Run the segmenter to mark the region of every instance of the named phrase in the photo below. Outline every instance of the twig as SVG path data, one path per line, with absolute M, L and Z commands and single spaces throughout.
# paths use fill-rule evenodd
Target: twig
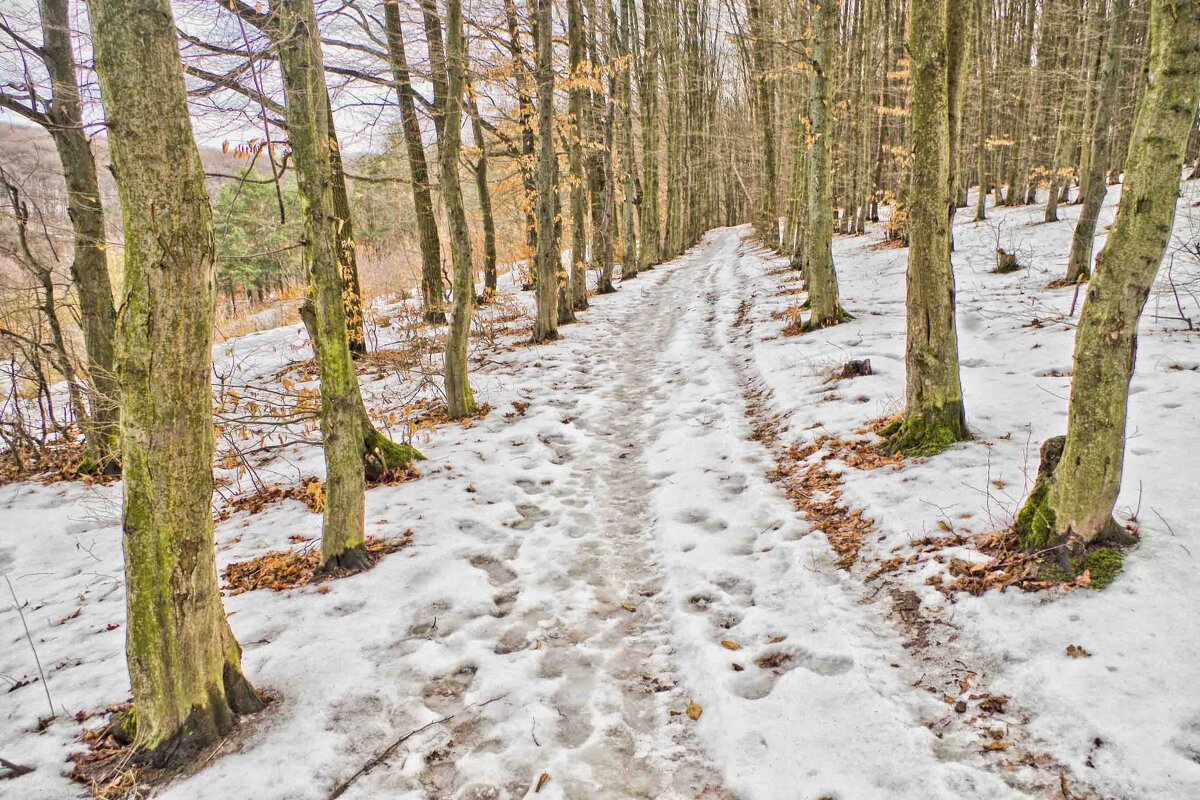
M 447 716 L 424 725 L 403 735 L 378 754 L 372 758 L 362 767 L 347 779 L 336 786 L 329 796 L 329 800 L 335 800 L 343 795 L 354 781 L 385 761 L 398 747 L 413 736 L 434 726 L 447 722 L 463 712 L 474 707 L 481 708 L 506 697 L 507 693 L 482 702 L 470 704 Z
M 33 652 L 41 681 L 43 685 L 50 710 L 50 719 L 56 718 L 45 675 L 35 646 L 27 624 L 25 616 L 12 586 L 11 581 L 6 574 L 5 579 L 13 599 L 15 607 L 19 614 L 24 628 L 27 639 Z

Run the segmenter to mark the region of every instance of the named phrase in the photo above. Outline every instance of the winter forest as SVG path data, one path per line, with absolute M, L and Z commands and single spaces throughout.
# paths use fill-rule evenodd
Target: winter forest
M 0 798 L 602 800 L 1165 800 L 1200 798 L 1200 495 L 1200 119 L 1200 0 L 1 0 L 0 18 Z

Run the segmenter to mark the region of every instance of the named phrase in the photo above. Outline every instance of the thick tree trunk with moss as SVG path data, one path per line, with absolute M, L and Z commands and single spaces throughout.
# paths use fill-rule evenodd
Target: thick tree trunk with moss
M 912 0 L 908 39 L 912 90 L 910 112 L 912 160 L 908 208 L 909 249 L 906 284 L 906 409 L 904 419 L 887 432 L 889 449 L 911 455 L 932 454 L 969 437 L 962 398 L 955 319 L 955 292 L 950 250 L 950 129 L 952 98 L 949 93 L 948 58 L 948 0 Z
M 445 353 L 445 385 L 449 417 L 457 420 L 472 415 L 476 407 L 468 376 L 468 346 L 474 298 L 471 243 L 458 173 L 458 160 L 461 147 L 461 102 L 465 79 L 465 45 L 462 27 L 461 0 L 446 0 L 446 43 L 447 93 L 442 114 L 444 122 L 439 143 L 441 188 L 449 224 L 453 274 L 453 313 L 447 337 Z
M 1149 81 L 1138 110 L 1125 163 L 1125 181 L 1117 216 L 1088 287 L 1075 340 L 1074 365 L 1067 434 L 1056 468 L 1043 469 L 1015 524 L 1022 543 L 1033 551 L 1061 545 L 1062 561 L 1078 566 L 1089 544 L 1123 538 L 1112 514 L 1121 485 L 1129 385 L 1135 365 L 1138 322 L 1171 235 L 1177 203 L 1179 182 L 1188 136 L 1200 93 L 1200 2 L 1196 0 L 1151 0 L 1149 27 Z
M 1092 118 L 1092 126 L 1082 146 L 1088 150 L 1087 177 L 1080 175 L 1083 186 L 1081 211 L 1074 230 L 1065 280 L 1070 283 L 1086 280 L 1090 277 L 1096 225 L 1106 191 L 1104 178 L 1105 156 L 1112 144 L 1112 116 L 1110 111 L 1115 104 L 1126 20 L 1129 10 L 1129 0 L 1115 0 L 1110 14 L 1103 59 L 1101 66 L 1097 101 L 1098 107 Z
M 385 24 L 390 65 L 396 86 L 397 97 L 410 172 L 412 193 L 417 224 L 422 267 L 422 296 L 426 320 L 435 323 L 445 322 L 439 234 L 430 189 L 429 170 L 415 104 L 415 93 L 412 87 L 403 38 L 403 29 L 396 0 L 388 0 L 384 4 Z
M 535 21 L 537 51 L 535 72 L 538 97 L 538 134 L 539 148 L 537 168 L 537 210 L 536 291 L 537 311 L 532 337 L 533 342 L 551 341 L 558 338 L 559 305 L 557 276 L 560 260 L 553 229 L 555 210 L 554 174 L 555 158 L 553 128 L 553 89 L 551 0 L 536 0 Z
M 192 134 L 172 12 L 167 0 L 94 0 L 89 4 L 96 66 L 105 108 L 113 167 L 123 211 L 125 240 L 124 295 L 117 336 L 124 497 L 123 518 L 128 620 L 126 644 L 134 707 L 123 728 L 157 763 L 178 762 L 229 732 L 234 713 L 250 713 L 262 708 L 262 700 L 241 673 L 240 649 L 224 616 L 217 579 L 211 502 L 214 443 L 211 384 L 211 352 L 215 307 L 215 251 L 211 212 L 200 158 Z
M 641 51 L 638 93 L 641 118 L 642 170 L 641 204 L 639 210 L 639 267 L 645 271 L 661 262 L 659 219 L 659 140 L 658 97 L 659 21 L 658 0 L 643 0 L 643 46 Z
M 584 49 L 581 0 L 568 0 L 567 7 L 568 54 L 570 73 L 568 108 L 572 126 L 569 144 L 568 163 L 571 180 L 570 203 L 572 225 L 570 293 L 572 310 L 578 311 L 588 308 L 586 279 L 587 251 L 587 176 L 584 168 L 583 145 L 585 138 L 585 92 L 582 82 Z
M 833 0 L 819 0 L 814 7 L 814 40 L 809 100 L 812 144 L 808 151 L 806 249 L 805 265 L 807 269 L 809 317 L 806 329 L 818 329 L 834 325 L 847 318 L 840 304 L 837 279 L 832 253 L 833 220 L 832 173 L 832 136 L 833 130 L 831 105 L 833 54 L 836 42 L 839 7 Z
M 113 474 L 119 473 L 119 392 L 115 367 L 115 335 L 116 317 L 105 249 L 105 229 L 95 161 L 83 124 L 81 102 L 71 39 L 68 0 L 40 0 L 39 9 L 43 39 L 42 56 L 52 83 L 52 98 L 47 115 L 48 129 L 55 144 L 66 186 L 68 211 L 74 235 L 72 277 L 78 293 L 80 317 L 87 360 L 89 414 L 82 420 L 89 450 L 80 471 Z
M 335 187 L 330 118 L 319 36 L 311 0 L 275 0 L 272 7 L 279 25 L 280 61 L 286 100 L 287 130 L 305 215 L 305 255 L 309 273 L 309 305 L 313 321 L 312 330 L 320 373 L 321 419 L 326 470 L 326 497 L 322 536 L 322 566 L 357 569 L 368 567 L 364 543 L 364 503 L 363 430 L 362 402 L 347 336 L 347 322 L 343 303 L 342 260 L 344 254 L 338 234 L 341 223 L 335 207 Z

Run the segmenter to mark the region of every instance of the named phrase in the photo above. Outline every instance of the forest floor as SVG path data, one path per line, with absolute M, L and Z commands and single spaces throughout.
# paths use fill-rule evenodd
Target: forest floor
M 345 785 L 343 798 L 663 798 L 839 800 L 1017 798 L 1178 798 L 1200 796 L 1200 580 L 1200 498 L 1195 491 L 1200 342 L 1176 307 L 1200 322 L 1198 257 L 1183 248 L 1200 237 L 1200 184 L 1185 184 L 1171 250 L 1142 326 L 1119 518 L 1138 527 L 1142 539 L 1109 589 L 1057 586 L 1038 591 L 984 554 L 988 533 L 1005 528 L 1034 478 L 1040 441 L 1065 430 L 1073 326 L 1083 297 L 1045 285 L 1063 272 L 1077 206 L 1063 209 L 1064 222 L 1040 225 L 1042 207 L 991 210 L 988 223 L 956 222 L 959 333 L 966 409 L 975 440 L 932 458 L 896 462 L 875 449 L 877 421 L 902 410 L 905 249 L 883 246 L 880 231 L 834 241 L 844 303 L 856 319 L 832 329 L 789 337 L 800 295 L 796 273 L 749 242 L 747 228 L 715 229 L 687 254 L 599 298 L 557 344 L 520 346 L 528 293 L 491 311 L 490 345 L 476 347 L 473 383 L 491 413 L 469 424 L 417 426 L 420 477 L 368 491 L 368 533 L 411 540 L 366 573 L 310 587 L 230 593 L 224 600 L 250 679 L 277 698 L 191 773 L 157 790 L 162 798 L 328 798 Z M 58 718 L 38 730 L 48 706 L 20 617 L 9 603 L 0 610 L 0 756 L 37 769 L 0 784 L 0 796 L 32 800 L 77 796 L 67 757 L 108 706 L 128 699 L 118 485 L 31 481 L 0 487 L 0 563 L 23 607 Z M 216 501 L 219 568 L 275 551 L 314 547 L 322 524 L 299 490 L 276 502 L 245 501 L 273 484 L 291 491 L 322 471 L 319 447 L 299 442 L 269 450 L 259 415 L 272 392 L 309 398 L 313 381 L 302 329 L 290 326 L 229 341 L 214 350 L 225 445 Z M 388 420 L 436 396 L 424 369 L 396 355 L 365 366 L 368 402 Z M 436 350 L 391 319 L 371 333 L 382 351 Z M 997 245 L 1016 252 L 1025 270 L 992 275 Z M 833 374 L 848 360 L 871 359 L 872 375 L 841 379 Z M 1100 224 L 1109 224 L 1120 190 L 1112 190 Z

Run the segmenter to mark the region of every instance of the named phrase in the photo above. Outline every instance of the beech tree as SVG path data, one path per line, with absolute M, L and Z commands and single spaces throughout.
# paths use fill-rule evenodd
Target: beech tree
M 192 132 L 171 7 L 166 0 L 92 0 L 90 7 L 95 66 L 100 81 L 112 157 L 124 219 L 125 251 L 122 306 L 117 334 L 124 489 L 123 520 L 128 622 L 126 643 L 134 710 L 124 718 L 123 729 L 157 764 L 175 763 L 228 733 L 234 714 L 258 711 L 264 703 L 241 671 L 240 650 L 223 613 L 216 573 L 212 511 L 214 434 L 211 386 L 211 352 L 215 306 L 213 225 L 202 165 Z
M 551 0 L 536 0 L 535 25 L 537 43 L 536 76 L 538 99 L 538 114 L 537 213 L 536 286 L 537 313 L 532 336 L 533 342 L 546 342 L 558 338 L 557 326 L 560 320 L 558 274 L 560 270 L 560 256 L 554 231 L 555 201 L 555 164 L 556 158 L 553 130 L 553 112 L 552 23 Z M 565 310 L 570 313 L 569 304 Z
M 912 93 L 910 109 L 911 177 L 907 203 L 909 244 L 906 284 L 906 406 L 903 418 L 885 431 L 890 451 L 911 455 L 932 454 L 968 437 L 959 373 L 954 278 L 951 262 L 950 215 L 952 209 L 950 163 L 951 113 L 955 99 L 950 96 L 949 0 L 911 0 L 907 44 L 911 68 Z
M 1137 330 L 1141 314 L 1170 237 L 1175 216 L 1182 165 L 1200 93 L 1200 3 L 1195 0 L 1152 0 L 1150 8 L 1148 82 L 1136 114 L 1124 167 L 1125 178 L 1117 216 L 1090 280 L 1076 335 L 1067 435 L 1050 440 L 1042 447 L 1042 460 L 1036 485 L 1017 516 L 1016 531 L 1029 550 L 1058 549 L 1059 562 L 1077 574 L 1114 554 L 1088 551 L 1091 545 L 1129 541 L 1111 515 L 1121 486 L 1129 387 L 1136 360 Z
M 463 35 L 461 0 L 446 0 L 446 89 L 439 112 L 440 123 L 439 134 L 440 184 L 449 223 L 451 252 L 453 267 L 453 310 L 445 347 L 445 385 L 449 417 L 454 420 L 469 416 L 477 410 L 468 377 L 468 341 L 474 304 L 474 283 L 470 237 L 458 174 L 458 162 L 461 145 L 461 103 L 465 80 L 465 43 Z M 428 17 L 433 0 L 422 0 Z

